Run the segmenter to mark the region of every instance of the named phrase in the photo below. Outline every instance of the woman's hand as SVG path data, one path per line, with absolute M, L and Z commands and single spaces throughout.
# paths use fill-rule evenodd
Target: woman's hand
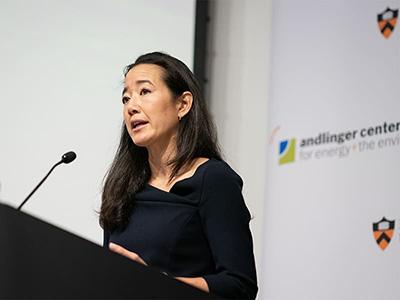
M 114 252 L 118 254 L 119 254 L 139 263 L 147 266 L 147 264 L 139 255 L 134 252 L 132 252 L 114 243 L 109 243 L 109 249 Z
M 134 252 L 128 250 L 114 243 L 109 243 L 109 249 L 114 252 L 118 254 L 119 254 L 139 263 L 147 266 L 147 264 L 139 255 Z M 207 283 L 204 278 L 200 277 L 188 278 L 190 277 L 175 277 L 175 279 L 179 280 L 185 283 L 193 286 L 206 292 L 209 292 L 209 288 Z
M 175 277 L 175 279 L 179 280 L 185 283 L 193 286 L 208 293 L 209 292 L 209 288 L 207 283 L 205 279 L 202 277 L 191 277 L 193 278 L 187 277 Z

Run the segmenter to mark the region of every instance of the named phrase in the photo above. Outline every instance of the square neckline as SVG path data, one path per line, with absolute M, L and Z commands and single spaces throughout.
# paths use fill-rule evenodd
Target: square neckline
M 213 159 L 214 158 L 209 158 L 209 159 L 205 161 L 198 166 L 194 172 L 192 176 L 176 181 L 171 187 L 168 191 L 162 189 L 150 184 L 151 183 L 146 183 L 147 186 L 153 189 L 169 194 L 171 194 L 173 189 L 174 189 L 177 184 L 194 178 L 197 174 L 200 169 Z

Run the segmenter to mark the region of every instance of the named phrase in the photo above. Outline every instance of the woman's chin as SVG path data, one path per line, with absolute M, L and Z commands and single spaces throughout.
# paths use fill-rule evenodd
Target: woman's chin
M 132 140 L 135 145 L 141 147 L 146 147 L 150 144 L 150 140 L 148 139 L 136 137 L 132 137 Z
M 143 147 L 147 147 L 148 145 L 149 144 L 143 141 L 137 141 L 133 140 L 133 141 L 136 146 Z

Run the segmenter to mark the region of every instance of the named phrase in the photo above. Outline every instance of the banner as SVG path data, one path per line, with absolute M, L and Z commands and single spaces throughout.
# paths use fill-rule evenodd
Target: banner
M 398 299 L 400 294 L 400 68 L 400 31 L 398 20 L 400 1 L 311 1 L 273 0 L 271 98 L 269 111 L 270 129 L 268 160 L 268 170 L 263 253 L 263 268 L 260 273 L 261 286 L 260 299 L 353 299 Z

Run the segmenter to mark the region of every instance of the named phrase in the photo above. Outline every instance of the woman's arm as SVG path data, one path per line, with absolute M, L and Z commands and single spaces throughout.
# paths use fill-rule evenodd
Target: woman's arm
M 215 265 L 215 270 L 213 274 L 205 274 L 203 277 L 208 285 L 210 292 L 223 298 L 236 299 L 255 299 L 258 290 L 253 248 L 252 238 L 249 226 L 250 214 L 245 204 L 242 193 L 242 180 L 226 163 L 220 162 L 219 164 L 207 169 L 203 181 L 203 193 L 199 209 L 204 231 L 207 237 Z

